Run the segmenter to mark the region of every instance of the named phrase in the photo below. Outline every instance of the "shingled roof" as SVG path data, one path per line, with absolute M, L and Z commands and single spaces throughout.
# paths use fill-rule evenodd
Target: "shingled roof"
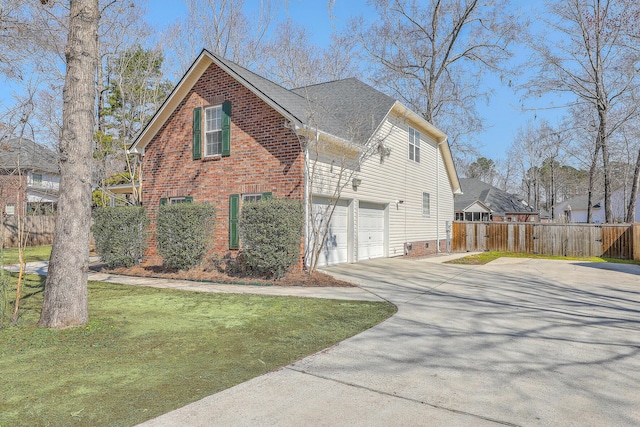
M 373 134 L 395 103 L 394 99 L 355 78 L 349 78 L 302 87 L 289 90 L 231 61 L 225 59 L 213 53 L 206 51 L 210 55 L 222 63 L 231 71 L 291 115 L 300 123 L 310 128 L 325 132 L 343 139 L 358 142 L 366 142 Z
M 369 141 L 390 113 L 400 116 L 412 126 L 417 126 L 438 143 L 455 193 L 460 193 L 460 187 L 446 135 L 419 115 L 392 98 L 355 78 L 348 78 L 289 90 L 231 61 L 225 59 L 204 48 L 189 69 L 183 76 L 169 96 L 137 137 L 130 148 L 132 153 L 143 153 L 145 149 L 190 91 L 211 64 L 215 64 L 281 114 L 290 122 L 291 127 L 300 130 L 302 134 L 317 135 L 321 138 L 335 139 L 357 144 Z
M 514 195 L 510 194 L 480 180 L 471 178 L 464 178 L 459 180 L 464 194 L 460 196 L 456 196 L 454 200 L 454 208 L 457 213 L 463 211 L 478 200 L 490 209 L 494 215 L 501 215 L 517 213 L 538 213 L 538 211 L 524 203 L 521 199 Z
M 36 143 L 34 141 L 24 138 L 12 138 L 0 141 L 0 169 L 5 170 L 14 170 L 19 166 L 21 170 L 27 170 L 57 174 L 59 173 L 58 155 L 53 151 L 46 147 Z

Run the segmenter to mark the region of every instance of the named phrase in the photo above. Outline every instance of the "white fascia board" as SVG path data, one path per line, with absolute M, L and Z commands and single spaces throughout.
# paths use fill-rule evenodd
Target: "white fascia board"
M 133 153 L 144 153 L 144 149 L 158 132 L 170 116 L 186 96 L 211 63 L 210 59 L 203 51 L 194 62 L 187 72 L 183 76 L 172 92 L 157 111 L 145 128 L 141 132 L 130 147 L 129 151 Z

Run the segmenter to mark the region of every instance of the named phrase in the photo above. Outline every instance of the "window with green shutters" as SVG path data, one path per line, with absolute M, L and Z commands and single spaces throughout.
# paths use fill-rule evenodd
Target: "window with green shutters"
M 262 192 L 264 193 L 246 194 L 241 195 L 237 194 L 232 194 L 229 198 L 229 249 L 239 249 L 239 231 L 238 229 L 239 215 L 241 207 L 240 202 L 245 203 L 250 203 L 273 198 L 272 197 L 272 192 Z
M 202 146 L 201 142 L 202 136 L 201 128 L 202 116 L 202 108 L 199 107 L 194 109 L 193 114 L 193 137 L 192 152 L 192 156 L 194 160 L 200 159 L 202 156 Z
M 223 157 L 230 156 L 231 150 L 231 101 L 225 101 L 222 105 L 222 149 L 221 154 Z
M 239 249 L 239 234 L 238 225 L 240 206 L 240 194 L 233 194 L 229 196 L 229 249 Z
M 221 156 L 225 157 L 230 156 L 231 150 L 231 101 L 225 101 L 222 105 L 207 107 L 204 108 L 204 121 L 202 115 L 202 108 L 198 108 L 194 109 L 193 124 L 193 159 L 200 159 L 204 153 L 204 157 Z

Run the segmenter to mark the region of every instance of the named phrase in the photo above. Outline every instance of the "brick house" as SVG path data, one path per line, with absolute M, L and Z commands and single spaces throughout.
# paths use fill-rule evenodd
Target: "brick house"
M 444 245 L 445 222 L 453 220 L 453 196 L 460 188 L 445 135 L 398 102 L 356 79 L 348 79 L 291 90 L 286 89 L 236 64 L 203 50 L 168 98 L 134 142 L 130 150 L 142 157 L 142 199 L 153 222 L 159 204 L 208 201 L 218 208 L 212 249 L 219 254 L 234 253 L 242 247 L 237 226 L 238 216 L 243 204 L 266 197 L 288 198 L 307 202 L 306 242 L 310 241 L 310 222 L 317 210 L 336 201 L 335 214 L 328 224 L 330 231 L 319 265 L 356 261 L 375 257 L 425 253 L 431 241 L 431 252 Z M 337 158 L 364 159 L 362 147 L 374 140 L 384 141 L 386 157 L 374 156 L 337 174 Z M 350 181 L 336 200 L 333 188 L 347 173 Z M 156 251 L 152 244 L 148 256 Z
M 57 154 L 51 150 L 26 138 L 9 138 L 0 141 L 0 206 L 5 217 L 10 217 L 20 213 L 37 214 L 49 214 L 55 212 L 58 195 L 60 177 Z

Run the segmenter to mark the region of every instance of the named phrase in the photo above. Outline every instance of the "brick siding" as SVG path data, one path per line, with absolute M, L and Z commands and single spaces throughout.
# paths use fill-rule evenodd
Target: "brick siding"
M 213 252 L 222 255 L 230 252 L 228 239 L 229 221 L 229 195 L 254 193 L 273 192 L 273 197 L 302 200 L 304 196 L 304 160 L 298 138 L 292 130 L 284 126 L 285 118 L 216 65 L 212 63 L 147 146 L 143 160 L 143 205 L 147 207 L 151 220 L 151 244 L 146 256 L 155 256 L 154 223 L 161 198 L 192 196 L 195 202 L 209 201 L 217 208 Z M 220 104 L 227 100 L 232 102 L 231 127 L 231 156 L 192 160 L 192 124 L 194 108 Z M 203 154 L 205 141 L 203 136 L 202 140 Z
M 26 212 L 27 197 L 26 188 L 27 181 L 26 172 L 24 172 L 21 176 L 17 174 L 0 174 L 0 212 L 4 215 L 6 215 L 6 208 L 8 204 L 13 204 L 15 207 L 15 215 L 22 214 L 23 216 Z
M 406 256 L 411 257 L 419 257 L 436 254 L 437 240 L 430 240 L 428 241 L 418 241 L 405 244 L 405 250 Z M 446 238 L 442 238 L 440 241 L 440 245 L 439 252 L 442 253 L 446 252 L 447 248 L 446 244 L 447 244 Z

